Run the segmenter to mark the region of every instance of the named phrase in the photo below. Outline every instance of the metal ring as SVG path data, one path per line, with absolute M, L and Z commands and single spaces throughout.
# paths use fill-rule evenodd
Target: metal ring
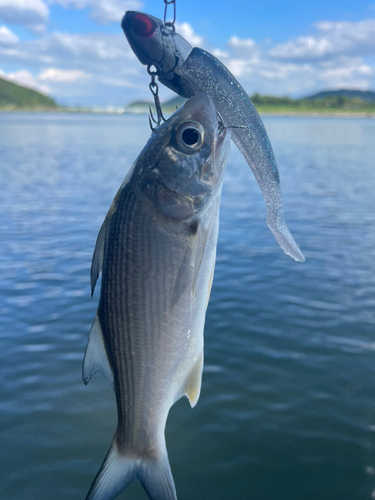
M 165 26 L 169 26 L 169 25 L 173 26 L 173 32 L 174 30 L 174 24 L 176 21 L 176 0 L 164 0 L 165 5 L 164 18 L 164 24 Z M 173 4 L 173 20 L 172 22 L 168 22 L 166 21 L 168 10 L 168 5 L 170 5 Z
M 152 82 L 149 84 L 149 88 L 151 92 L 154 96 L 157 96 L 158 94 L 158 86 L 156 82 Z
M 175 27 L 174 22 L 165 22 L 165 24 L 164 24 L 166 28 L 170 29 L 173 32 L 175 32 Z
M 154 76 L 158 75 L 158 70 L 154 64 L 151 64 L 147 65 L 147 71 L 150 76 Z M 154 67 L 155 69 L 155 71 L 152 71 L 151 68 Z

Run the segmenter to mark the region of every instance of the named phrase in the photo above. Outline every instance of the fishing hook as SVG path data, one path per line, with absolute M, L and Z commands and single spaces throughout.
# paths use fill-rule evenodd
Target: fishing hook
M 156 108 L 157 120 L 155 120 L 150 107 L 150 112 L 149 121 L 151 130 L 154 132 L 155 128 L 159 126 L 163 121 L 167 121 L 163 115 L 160 101 L 158 93 L 160 91 L 156 82 L 156 78 L 158 71 L 156 68 L 153 72 L 152 67 L 154 65 L 147 65 L 147 71 L 151 77 L 151 81 L 149 85 L 150 90 L 154 98 L 155 108 Z M 156 126 L 156 127 L 153 127 L 151 121 L 151 117 Z

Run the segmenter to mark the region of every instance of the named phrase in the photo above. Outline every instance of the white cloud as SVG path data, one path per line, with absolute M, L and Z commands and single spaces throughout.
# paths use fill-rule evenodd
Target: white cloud
M 196 34 L 190 24 L 186 22 L 180 23 L 176 22 L 175 25 L 176 31 L 184 38 L 194 47 L 198 46 L 201 47 L 204 43 L 204 38 Z
M 51 90 L 49 87 L 44 85 L 40 83 L 38 78 L 32 75 L 30 71 L 22 69 L 15 72 L 6 73 L 0 70 L 0 72 L 4 77 L 13 82 L 21 85 L 38 91 L 47 94 L 49 94 Z
M 94 67 L 119 71 L 118 65 L 122 65 L 125 69 L 129 63 L 127 61 L 137 61 L 126 41 L 125 37 L 121 35 L 108 35 L 91 33 L 82 35 L 55 32 L 44 37 L 34 40 L 20 41 L 11 47 L 0 47 L 0 60 L 8 62 L 38 66 L 59 67 L 63 69 L 78 69 L 84 71 Z
M 31 30 L 37 32 L 43 31 L 46 22 L 49 16 L 49 10 L 46 4 L 43 0 L 0 0 L 0 18 L 5 22 L 22 25 Z
M 333 55 L 329 58 L 275 57 L 275 47 L 270 46 L 270 40 L 263 46 L 250 39 L 241 39 L 233 35 L 228 41 L 225 51 L 213 51 L 214 55 L 220 58 L 242 85 L 250 94 L 256 92 L 264 94 L 301 96 L 320 90 L 330 88 L 352 88 L 367 89 L 375 86 L 375 67 L 360 57 L 354 56 L 346 56 L 339 53 Z M 309 51 L 318 54 L 323 52 L 321 40 L 309 47 Z M 326 24 L 321 29 L 331 29 Z
M 91 10 L 90 17 L 100 24 L 107 24 L 111 22 L 120 23 L 123 16 L 126 10 L 140 10 L 142 7 L 142 2 L 135 0 L 47 0 L 49 4 L 57 4 L 65 8 L 71 8 L 80 10 L 87 8 Z
M 236 78 L 241 78 L 239 77 L 243 76 L 252 72 L 254 68 L 249 64 L 247 60 L 229 58 L 226 65 L 231 72 Z
M 309 59 L 320 59 L 335 56 L 342 54 L 355 56 L 375 55 L 375 19 L 368 19 L 360 22 L 328 22 L 326 21 L 317 23 L 316 27 L 320 33 L 315 36 L 311 36 L 307 37 L 303 36 L 291 41 L 278 45 L 272 49 L 271 54 L 275 58 L 308 60 Z
M 331 41 L 324 38 L 304 37 L 299 37 L 295 42 L 291 41 L 277 46 L 270 52 L 273 57 L 295 59 L 308 57 L 313 58 L 323 56 L 333 51 L 334 47 Z
M 305 36 L 276 45 L 271 42 L 258 43 L 251 39 L 241 39 L 233 35 L 223 48 L 206 47 L 209 51 L 222 60 L 239 80 L 248 93 L 258 92 L 264 94 L 302 96 L 322 89 L 343 87 L 365 89 L 375 87 L 375 65 L 367 56 L 375 53 L 372 47 L 375 42 L 370 35 L 374 20 L 366 20 L 359 23 L 337 22 L 319 22 L 316 36 Z M 47 91 L 61 103 L 105 106 L 110 104 L 118 106 L 137 99 L 151 98 L 148 88 L 149 80 L 145 67 L 139 63 L 122 34 L 110 35 L 101 33 L 75 34 L 56 32 L 31 40 L 21 41 L 7 28 L 3 26 L 0 30 L 0 63 L 19 65 L 20 71 L 7 76 L 29 86 Z M 207 39 L 196 33 L 189 23 L 180 23 L 175 29 L 194 46 L 206 46 Z M 56 0 L 67 6 L 85 6 L 94 9 L 92 0 Z M 173 94 L 160 84 L 161 98 L 170 98 Z M 102 0 L 97 0 L 97 7 L 103 5 Z
M 235 36 L 232 36 L 227 43 L 227 47 L 228 47 L 226 64 L 235 77 L 239 78 L 245 75 L 249 75 L 254 72 L 259 64 L 260 58 L 260 48 L 253 39 L 241 39 Z
M 0 63 L 13 64 L 29 71 L 29 75 L 9 75 L 12 79 L 23 77 L 22 83 L 46 91 L 48 86 L 49 94 L 62 103 L 105 106 L 109 104 L 122 105 L 136 98 L 140 98 L 144 92 L 148 89 L 149 77 L 145 68 L 139 64 L 123 35 L 109 35 L 94 33 L 79 35 L 56 32 L 35 40 L 19 41 L 11 46 L 0 44 Z M 160 89 L 163 96 L 164 90 Z
M 370 88 L 369 81 L 375 81 L 375 66 L 372 67 L 365 63 L 359 58 L 341 58 L 341 64 L 327 65 L 322 65 L 320 70 L 319 79 L 326 88 L 342 88 L 346 87 L 366 90 Z
M 229 46 L 236 49 L 240 48 L 248 50 L 251 50 L 256 48 L 256 43 L 254 40 L 250 39 L 241 39 L 235 36 L 233 36 L 229 39 L 228 44 Z
M 18 37 L 8 28 L 5 26 L 1 26 L 0 29 L 0 44 L 9 45 L 16 43 L 18 41 Z
M 70 83 L 75 82 L 80 79 L 90 78 L 90 75 L 80 70 L 64 70 L 56 68 L 48 68 L 43 70 L 38 76 L 38 79 L 44 81 L 59 82 L 63 82 Z
M 212 52 L 212 54 L 216 57 L 220 59 L 220 58 L 224 59 L 229 57 L 229 52 L 221 50 L 222 49 L 213 49 Z

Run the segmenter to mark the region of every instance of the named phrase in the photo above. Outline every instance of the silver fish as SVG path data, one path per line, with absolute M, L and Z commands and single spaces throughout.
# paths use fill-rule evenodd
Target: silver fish
M 203 363 L 203 333 L 206 311 L 212 284 L 215 263 L 222 181 L 230 145 L 230 132 L 223 125 L 212 100 L 207 94 L 200 93 L 192 98 L 153 133 L 118 191 L 98 235 L 91 271 L 91 285 L 93 293 L 98 276 L 102 272 L 101 293 L 96 317 L 90 332 L 83 365 L 83 378 L 86 385 L 96 371 L 102 372 L 114 388 L 118 413 L 118 426 L 110 448 L 87 496 L 87 500 L 112 500 L 132 481 L 139 479 L 151 500 L 177 500 L 176 492 L 167 454 L 164 432 L 169 409 L 181 397 L 186 394 L 193 408 L 199 398 Z
M 140 12 L 127 11 L 122 21 L 122 27 L 130 45 L 141 63 L 147 65 L 153 64 L 158 69 L 158 78 L 165 85 L 183 97 L 189 97 L 200 91 L 208 93 L 213 99 L 216 107 L 227 126 L 236 126 L 232 131 L 232 138 L 252 170 L 263 194 L 267 208 L 267 224 L 284 252 L 296 260 L 303 262 L 305 258 L 293 238 L 284 220 L 279 176 L 277 164 L 267 132 L 259 115 L 244 89 L 226 67 L 216 58 L 208 52 L 198 48 L 193 49 L 189 43 L 175 31 L 170 29 L 159 19 Z

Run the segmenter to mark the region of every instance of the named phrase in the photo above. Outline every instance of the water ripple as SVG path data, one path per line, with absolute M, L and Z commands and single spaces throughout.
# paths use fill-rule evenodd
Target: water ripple
M 294 262 L 282 253 L 265 224 L 265 207 L 259 188 L 238 151 L 233 149 L 228 164 L 223 192 L 217 263 L 205 329 L 205 364 L 200 402 L 192 412 L 185 398 L 172 408 L 167 427 L 168 448 L 179 497 L 224 500 L 231 498 L 330 500 L 369 499 L 373 493 L 375 458 L 375 407 L 374 403 L 375 347 L 375 218 L 373 195 L 375 188 L 375 121 L 364 120 L 294 119 L 268 118 L 266 124 L 279 162 L 286 219 L 307 260 L 303 265 Z M 97 374 L 86 388 L 81 379 L 82 359 L 98 296 L 90 300 L 89 271 L 96 235 L 118 187 L 149 134 L 143 117 L 2 114 L 0 118 L 0 180 L 5 187 L 0 200 L 1 276 L 0 295 L 1 471 L 0 497 L 10 499 L 83 498 L 103 458 L 117 425 L 114 395 L 104 378 Z M 134 484 L 123 498 L 144 499 L 141 488 Z

